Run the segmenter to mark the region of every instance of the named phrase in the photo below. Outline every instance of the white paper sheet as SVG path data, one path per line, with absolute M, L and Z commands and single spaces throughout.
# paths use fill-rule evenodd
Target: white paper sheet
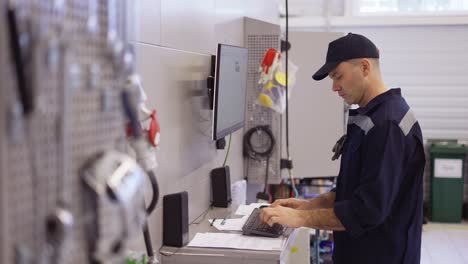
M 246 187 L 247 185 L 246 180 L 240 180 L 242 181 L 237 181 L 231 185 L 231 194 L 232 204 L 246 205 Z
M 229 219 L 216 219 L 214 223 L 212 225 L 219 230 L 232 231 L 242 231 L 242 228 L 244 224 L 248 217 L 249 216 L 245 216 L 241 218 Z M 209 222 L 212 223 L 213 219 L 208 219 Z
M 269 251 L 276 250 L 280 251 L 283 247 L 285 242 L 285 237 L 274 238 L 262 237 L 248 236 L 244 236 L 240 234 L 222 233 L 197 233 L 193 239 L 189 242 L 188 247 L 198 247 L 221 248 L 233 248 L 238 249 L 261 250 Z

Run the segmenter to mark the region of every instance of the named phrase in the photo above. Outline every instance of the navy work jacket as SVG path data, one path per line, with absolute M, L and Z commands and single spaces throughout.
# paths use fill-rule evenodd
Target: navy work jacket
M 399 89 L 390 90 L 372 99 L 366 106 L 349 112 L 347 135 L 343 148 L 340 171 L 337 181 L 334 211 L 346 230 L 334 232 L 335 249 L 333 254 L 334 264 L 352 263 L 361 264 L 411 264 L 420 263 L 421 235 L 423 213 L 422 209 L 423 197 L 423 174 L 425 159 L 421 129 Z

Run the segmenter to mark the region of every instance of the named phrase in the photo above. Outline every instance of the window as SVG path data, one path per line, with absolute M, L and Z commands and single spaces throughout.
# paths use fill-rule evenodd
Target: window
M 356 15 L 459 15 L 463 14 L 464 15 L 468 14 L 468 0 L 355 0 L 354 10 L 356 11 Z

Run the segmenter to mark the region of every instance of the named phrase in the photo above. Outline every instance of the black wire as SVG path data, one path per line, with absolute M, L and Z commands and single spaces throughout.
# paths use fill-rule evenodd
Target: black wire
M 153 193 L 152 199 L 147 209 L 146 210 L 148 216 L 153 212 L 157 204 L 159 197 L 159 189 L 156 177 L 153 171 L 149 170 L 147 173 L 150 180 Z
M 247 131 L 247 132 L 244 136 L 244 145 L 243 143 L 244 151 L 244 155 L 252 159 L 260 161 L 264 159 L 266 160 L 266 169 L 264 189 L 263 193 L 266 193 L 268 184 L 269 172 L 269 160 L 272 155 L 273 150 L 275 145 L 275 139 L 273 135 L 269 126 L 265 125 L 263 126 L 258 126 L 254 127 Z M 251 143 L 251 139 L 253 135 L 258 132 L 266 133 L 270 140 L 270 144 L 267 150 L 262 152 L 255 150 Z
M 288 91 L 288 85 L 289 81 L 288 76 L 288 46 L 289 42 L 288 31 L 289 26 L 288 23 L 288 16 L 289 18 L 288 11 L 288 0 L 285 0 L 285 6 L 286 18 L 285 16 L 286 22 L 285 34 L 286 42 L 286 48 L 285 52 L 286 68 L 285 66 L 286 72 L 285 74 L 286 78 L 285 90 L 286 92 L 286 148 L 287 156 L 288 160 L 290 158 L 289 145 L 289 114 Z
M 200 222 L 196 222 L 196 220 L 200 218 L 201 216 L 203 220 L 204 219 L 206 215 L 212 207 L 211 204 L 205 211 L 192 221 L 189 225 L 195 224 L 197 225 L 201 223 L 201 220 Z
M 269 158 L 267 158 L 266 163 L 266 173 L 265 180 L 264 189 L 263 193 L 266 193 L 268 182 L 269 172 L 268 174 L 269 168 Z
M 246 156 L 252 159 L 262 161 L 260 160 L 268 159 L 272 154 L 275 144 L 275 139 L 268 125 L 261 125 L 252 128 L 248 130 L 244 136 L 243 143 L 243 148 L 244 156 Z M 269 145 L 268 149 L 262 152 L 254 149 L 254 148 L 251 143 L 251 139 L 255 132 L 261 132 L 265 134 L 269 137 L 270 141 L 270 145 Z
M 14 61 L 14 65 L 18 91 L 19 95 L 22 105 L 24 114 L 28 115 L 32 113 L 34 109 L 34 100 L 33 91 L 30 83 L 28 82 L 27 73 L 25 70 L 25 55 L 21 48 L 20 39 L 20 33 L 18 27 L 18 21 L 15 10 L 8 6 L 7 9 L 7 15 L 8 31 L 10 42 L 10 50 L 12 57 Z
M 288 74 L 288 68 L 289 64 L 288 55 L 288 51 L 290 46 L 289 43 L 289 23 L 288 0 L 285 0 L 285 19 L 286 23 L 285 32 L 286 45 L 285 54 L 286 65 L 285 67 L 286 71 L 285 75 L 286 79 L 285 89 L 286 93 L 286 151 L 288 160 L 292 159 L 291 158 L 290 156 L 289 139 L 289 98 L 288 93 L 289 95 L 288 88 L 289 81 Z M 295 196 L 298 194 L 297 190 L 295 186 L 294 180 L 292 178 L 291 168 L 290 167 L 289 172 L 291 179 L 291 184 L 295 192 Z
M 156 207 L 159 197 L 159 188 L 158 186 L 156 177 L 154 173 L 150 169 L 147 173 L 151 183 L 153 194 L 152 199 L 148 207 L 146 210 L 148 216 L 153 212 Z M 149 223 L 145 222 L 143 228 L 143 232 L 145 244 L 148 256 L 150 258 L 154 257 L 153 247 L 152 244 L 148 224 Z
M 151 238 L 147 222 L 145 222 L 143 226 L 143 232 L 145 244 L 147 252 L 148 257 L 152 258 L 153 257 L 154 257 L 153 247 L 152 245 Z

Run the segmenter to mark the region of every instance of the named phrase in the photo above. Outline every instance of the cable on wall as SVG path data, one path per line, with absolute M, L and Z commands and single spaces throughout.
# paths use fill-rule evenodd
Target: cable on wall
M 264 187 L 263 194 L 265 194 L 269 197 L 267 199 L 265 195 L 259 195 L 266 200 L 271 201 L 271 196 L 269 193 L 268 183 L 269 173 L 269 162 L 273 152 L 276 142 L 273 133 L 268 125 L 261 125 L 252 128 L 248 130 L 244 136 L 243 145 L 243 151 L 244 155 L 254 160 L 261 161 L 266 160 L 266 167 Z M 268 139 L 265 143 L 264 139 Z M 257 193 L 257 198 L 259 198 L 258 195 Z
M 286 149 L 287 156 L 286 167 L 288 169 L 288 173 L 291 181 L 291 186 L 294 192 L 294 197 L 298 197 L 299 193 L 295 185 L 292 169 L 292 161 L 290 153 L 289 144 L 289 94 L 288 87 L 289 83 L 288 72 L 288 67 L 289 63 L 288 56 L 288 51 L 290 47 L 289 40 L 289 23 L 288 0 L 285 0 L 285 19 L 286 23 L 285 30 L 285 46 L 281 48 L 285 50 L 285 68 L 286 74 L 285 72 L 286 81 L 285 85 L 286 97 Z

